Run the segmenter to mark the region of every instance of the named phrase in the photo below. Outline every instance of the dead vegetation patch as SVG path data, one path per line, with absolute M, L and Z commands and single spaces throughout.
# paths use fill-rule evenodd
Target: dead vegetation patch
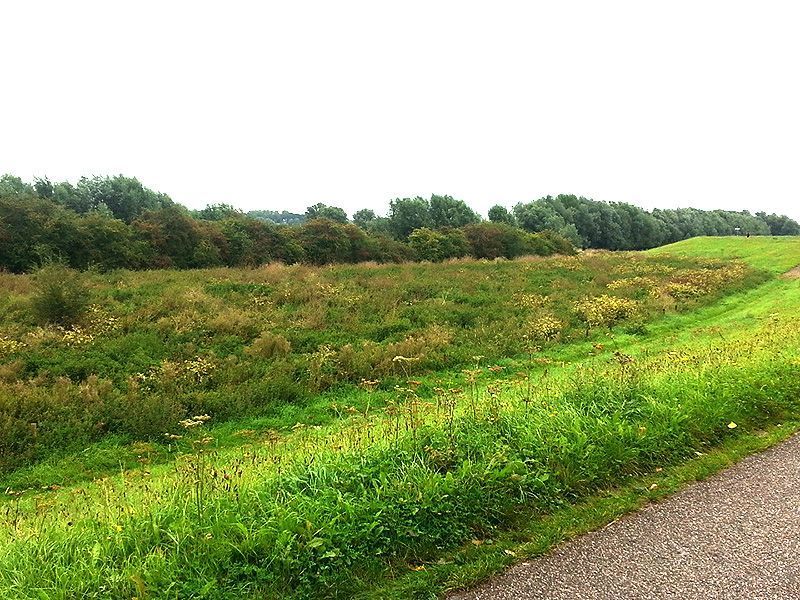
M 800 278 L 800 265 L 788 271 L 782 275 L 782 278 L 787 279 L 796 279 Z

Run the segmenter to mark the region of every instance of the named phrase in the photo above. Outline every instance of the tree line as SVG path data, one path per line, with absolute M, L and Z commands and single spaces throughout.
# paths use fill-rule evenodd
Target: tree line
M 215 204 L 194 212 L 172 201 L 167 195 L 145 188 L 137 179 L 122 176 L 83 178 L 74 185 L 42 178 L 29 183 L 11 175 L 0 176 L 0 269 L 21 273 L 56 259 L 80 269 L 204 268 L 218 266 L 255 266 L 270 262 L 325 264 L 369 261 L 394 262 L 413 260 L 437 261 L 468 256 L 488 259 L 573 252 L 573 248 L 644 249 L 698 235 L 800 235 L 800 225 L 787 217 L 757 213 L 685 209 L 645 211 L 629 204 L 600 202 L 576 196 L 561 195 L 518 204 L 511 210 L 498 205 L 490 209 L 487 222 L 461 200 L 439 195 L 391 200 L 387 216 L 380 216 L 370 209 L 357 210 L 350 219 L 343 209 L 320 203 L 309 207 L 304 214 L 263 210 L 244 213 L 227 204 Z

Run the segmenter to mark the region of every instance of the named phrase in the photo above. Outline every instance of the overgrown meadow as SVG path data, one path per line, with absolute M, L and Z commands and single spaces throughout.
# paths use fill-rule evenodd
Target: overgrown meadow
M 760 276 L 742 264 L 605 253 L 573 257 L 495 262 L 464 261 L 447 264 L 365 265 L 319 268 L 275 265 L 253 270 L 123 272 L 88 276 L 51 267 L 35 276 L 3 275 L 0 389 L 0 472 L 61 452 L 80 449 L 110 433 L 131 440 L 159 440 L 184 417 L 208 413 L 218 422 L 245 416 L 264 415 L 286 404 L 301 404 L 322 391 L 374 380 L 376 389 L 392 392 L 415 374 L 482 364 L 526 353 L 531 347 L 558 340 L 564 342 L 609 329 L 645 330 L 647 321 L 664 311 L 685 308 L 760 281 Z M 64 315 L 63 306 L 79 291 L 81 306 Z
M 732 435 L 795 415 L 800 385 L 799 283 L 725 257 L 698 258 L 684 245 L 684 254 L 586 253 L 579 256 L 515 261 L 313 268 L 270 266 L 256 270 L 88 274 L 74 299 L 80 311 L 45 325 L 47 276 L 2 276 L 0 351 L 0 467 L 8 489 L 0 508 L 0 584 L 8 597 L 210 597 L 347 597 L 378 594 L 382 581 L 415 576 L 464 544 L 481 544 L 522 509 L 545 513 L 634 475 L 684 460 Z M 800 263 L 800 244 L 786 244 L 783 260 Z

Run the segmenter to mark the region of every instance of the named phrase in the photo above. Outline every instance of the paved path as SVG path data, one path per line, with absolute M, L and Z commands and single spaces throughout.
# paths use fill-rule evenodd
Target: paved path
M 800 434 L 765 452 L 747 458 L 731 468 L 705 481 L 693 485 L 669 498 L 623 518 L 602 529 L 560 545 L 548 555 L 514 566 L 503 574 L 472 590 L 451 595 L 450 600 L 507 599 L 521 600 L 588 599 L 800 599 Z

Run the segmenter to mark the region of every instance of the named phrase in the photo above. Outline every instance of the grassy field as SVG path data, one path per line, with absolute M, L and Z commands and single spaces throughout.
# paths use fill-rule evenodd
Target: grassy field
M 647 251 L 650 256 L 667 255 L 686 257 L 710 257 L 728 260 L 735 259 L 743 260 L 755 268 L 775 274 L 779 274 L 798 266 L 797 256 L 800 251 L 800 237 L 745 237 L 733 236 L 731 237 L 707 237 L 693 238 Z
M 574 507 L 600 491 L 748 438 L 760 428 L 798 417 L 800 393 L 800 281 L 777 276 L 800 263 L 800 240 L 699 238 L 647 253 L 605 253 L 530 261 L 377 267 L 279 268 L 239 271 L 123 273 L 89 277 L 95 306 L 75 333 L 35 325 L 23 310 L 36 287 L 31 278 L 3 275 L 3 363 L 0 416 L 15 427 L 3 440 L 5 498 L 0 505 L 0 585 L 7 597 L 59 598 L 433 597 L 448 587 L 469 582 L 524 552 L 512 549 L 520 513 L 537 523 L 543 515 L 577 515 Z M 538 550 L 559 538 L 544 526 L 528 534 Z M 633 499 L 582 519 L 588 524 L 636 503 Z M 48 422 L 60 423 L 62 431 L 41 442 Z
M 686 310 L 763 281 L 764 275 L 738 263 L 628 254 L 599 253 L 575 257 L 496 262 L 461 261 L 448 264 L 364 265 L 321 268 L 269 266 L 253 270 L 123 272 L 85 277 L 90 305 L 69 328 L 40 324 L 33 310 L 42 282 L 31 276 L 0 275 L 0 360 L 0 473 L 79 449 L 112 435 L 127 441 L 158 439 L 186 416 L 209 413 L 216 423 L 253 416 L 274 417 L 275 426 L 290 426 L 301 420 L 320 425 L 341 412 L 329 409 L 333 398 L 364 403 L 364 384 L 384 402 L 396 397 L 395 387 L 420 374 L 493 363 L 526 353 L 532 346 L 570 342 L 607 329 L 639 331 L 667 311 Z M 56 281 L 77 277 L 74 273 L 57 274 Z M 317 402 L 322 392 L 328 392 L 324 403 Z

